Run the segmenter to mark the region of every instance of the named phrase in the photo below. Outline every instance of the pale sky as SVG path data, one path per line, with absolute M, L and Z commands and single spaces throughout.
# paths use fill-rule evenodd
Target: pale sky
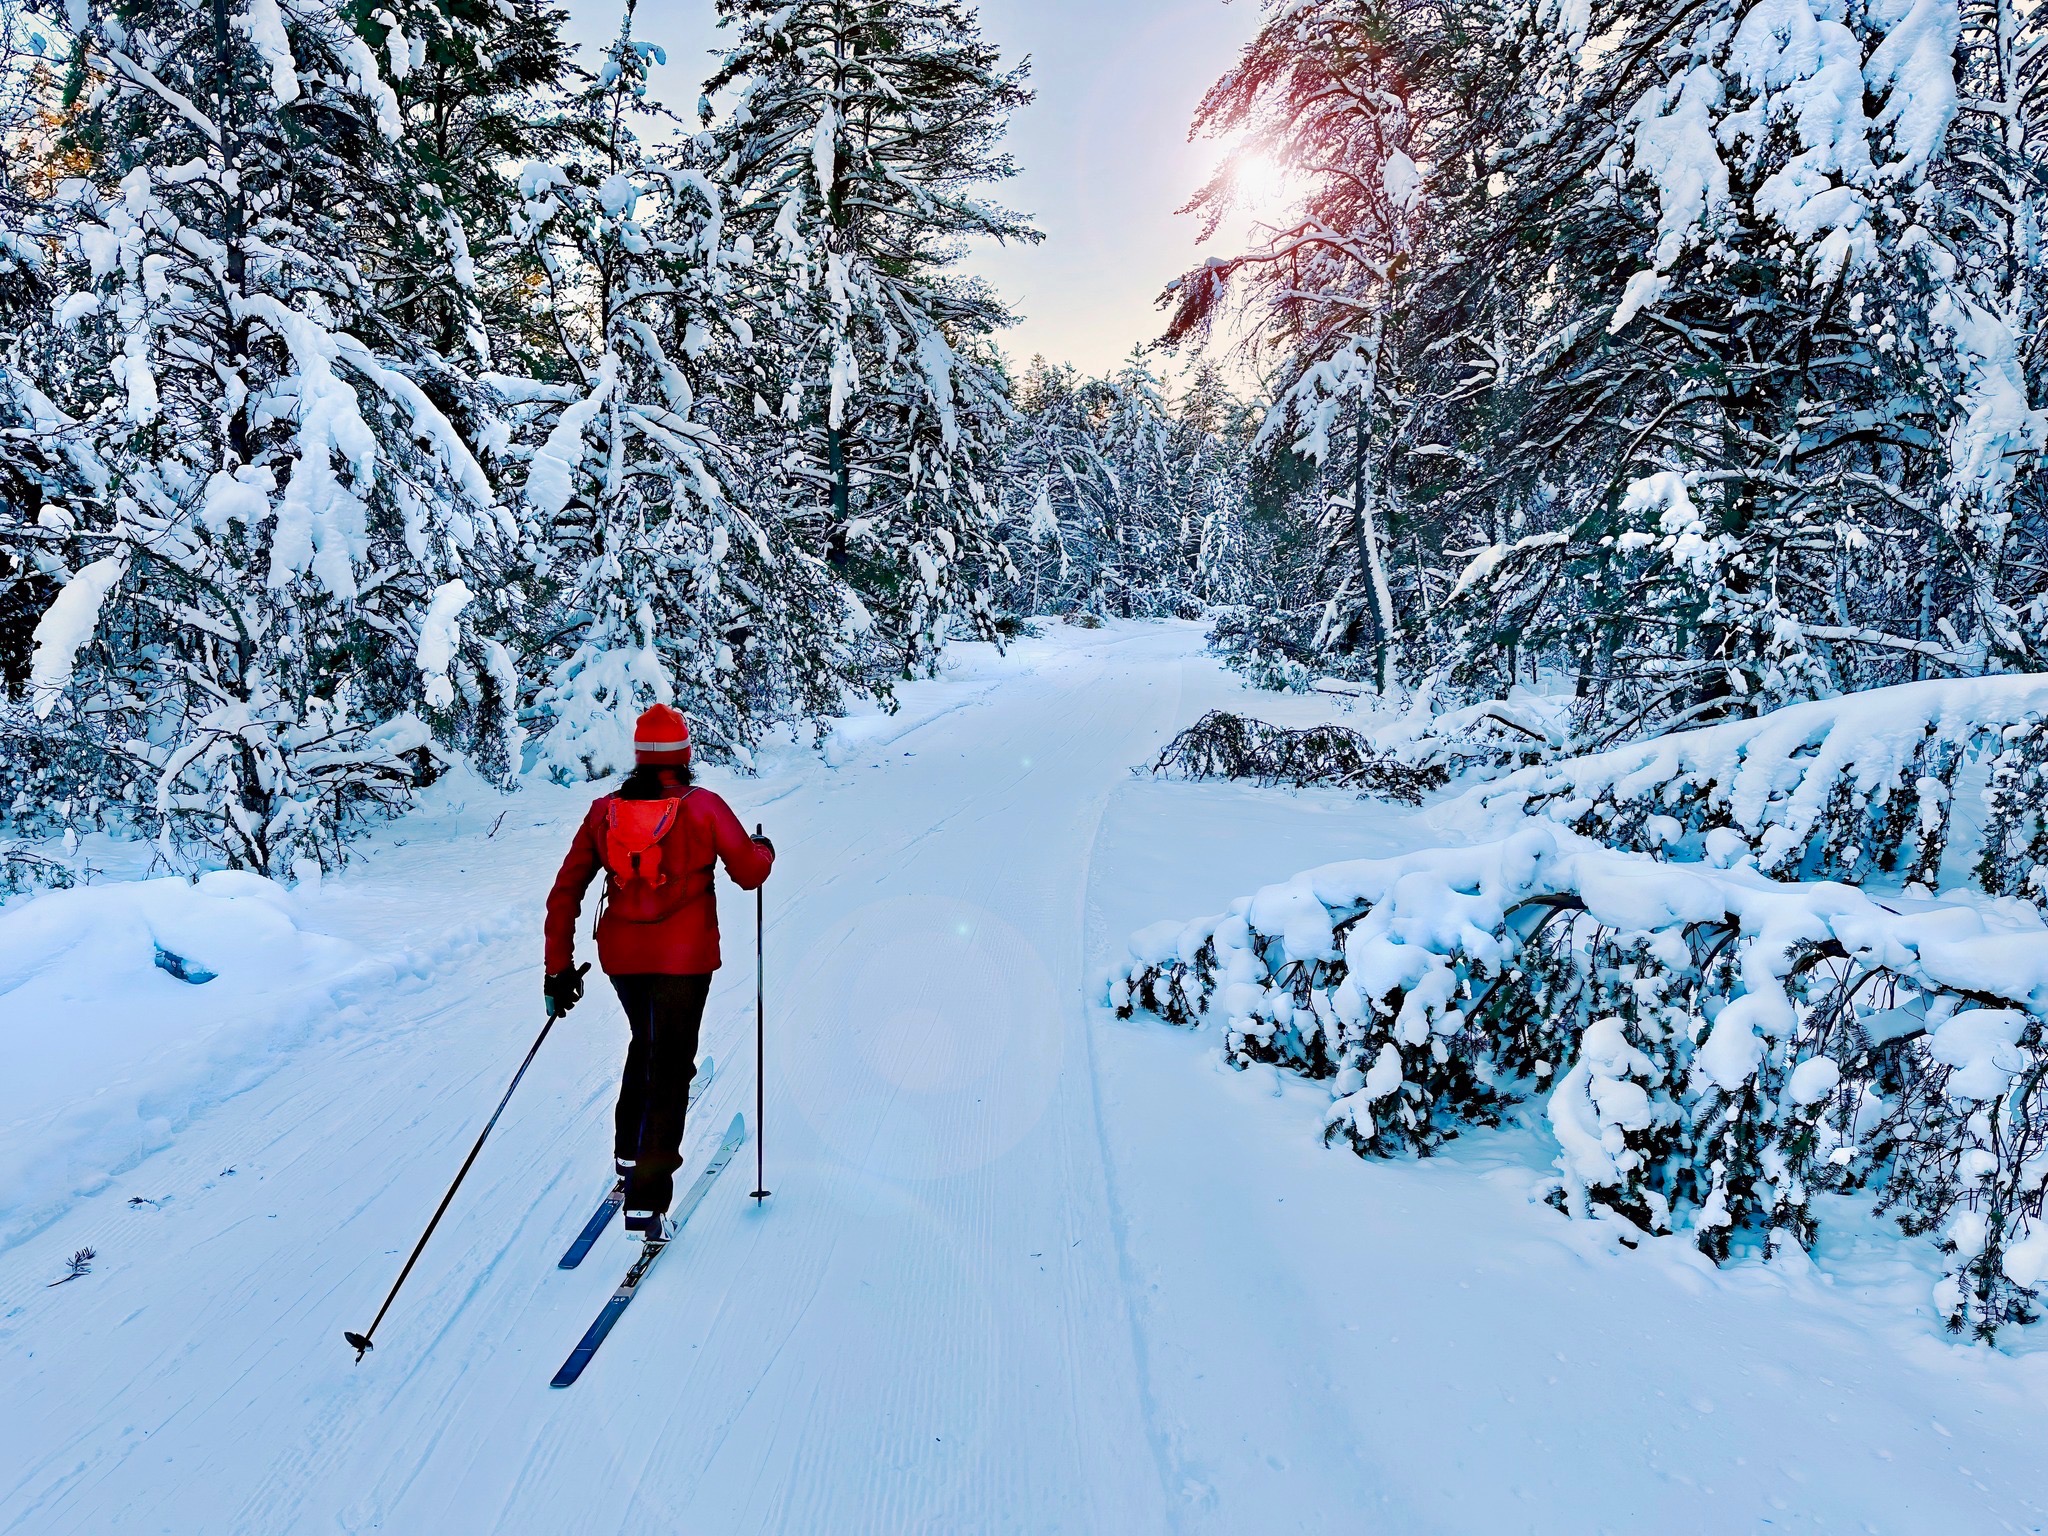
M 1048 239 L 1036 248 L 979 249 L 972 262 L 1025 318 L 1001 342 L 1021 363 L 1035 352 L 1099 373 L 1118 363 L 1134 344 L 1155 339 L 1165 318 L 1153 305 L 1164 285 L 1201 256 L 1196 218 L 1176 215 L 1218 157 L 1214 145 L 1188 143 L 1188 124 L 1204 92 L 1232 63 L 1260 19 L 1255 0 L 982 0 L 983 31 L 1010 63 L 1030 55 L 1037 102 L 1017 117 L 1009 144 L 1023 172 L 994 195 L 1033 217 Z M 669 65 L 654 72 L 653 89 L 674 107 L 692 109 L 718 37 L 711 0 L 641 0 L 634 31 L 667 50 Z M 615 36 L 619 9 L 603 0 L 567 0 L 577 41 L 600 45 Z

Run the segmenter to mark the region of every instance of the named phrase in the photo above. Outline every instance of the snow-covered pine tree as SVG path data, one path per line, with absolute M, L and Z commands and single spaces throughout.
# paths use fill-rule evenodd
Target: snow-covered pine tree
M 633 719 L 649 702 L 679 702 L 692 717 L 701 751 L 744 761 L 765 728 L 789 716 L 819 716 L 834 708 L 866 615 L 823 560 L 730 498 L 726 485 L 753 475 L 718 430 L 719 398 L 735 386 L 722 370 L 750 327 L 733 313 L 735 254 L 726 241 L 725 202 L 694 139 L 658 144 L 665 114 L 648 96 L 648 72 L 663 53 L 632 36 L 632 7 L 596 78 L 569 116 L 575 147 L 553 161 L 530 161 L 516 177 L 524 201 L 514 223 L 544 281 L 533 328 L 548 335 L 540 376 L 488 375 L 515 435 L 506 456 L 524 464 L 523 499 L 550 546 L 553 587 L 535 662 L 548 671 L 532 720 L 549 771 L 566 778 L 600 777 L 631 767 Z
M 1175 459 L 1183 479 L 1179 505 L 1179 561 L 1191 579 L 1193 595 L 1202 603 L 1242 603 L 1260 576 L 1246 521 L 1250 511 L 1247 479 L 1248 457 L 1258 420 L 1212 357 L 1198 358 L 1174 407 L 1178 441 Z
M 1168 411 L 1163 384 L 1137 351 L 1105 379 L 1084 379 L 1069 366 L 1056 369 L 1037 357 L 1015 391 L 1018 414 L 1001 466 L 1014 564 L 1018 565 L 1015 602 L 1041 610 L 1072 610 L 1125 617 L 1196 613 L 1200 518 L 1196 500 L 1207 484 L 1201 440 Z
M 1134 350 L 1104 382 L 1103 418 L 1100 429 L 1110 480 L 1105 545 L 1111 555 L 1108 571 L 1115 585 L 1104 597 L 1123 616 L 1195 616 L 1200 610 L 1192 595 L 1195 575 L 1188 539 L 1193 497 L 1200 482 L 1189 436 L 1171 416 L 1162 383 L 1139 348 Z
M 1005 573 L 992 473 L 1008 415 L 1007 384 L 990 338 L 1010 317 L 987 287 L 956 270 L 965 240 L 1037 241 L 1027 220 L 983 199 L 979 189 L 1016 171 L 1001 143 L 1010 113 L 1029 101 L 1025 65 L 1005 70 L 966 0 L 719 0 L 721 21 L 735 36 L 702 104 L 720 184 L 729 189 L 727 224 L 762 276 L 751 313 L 759 372 L 755 377 L 769 434 L 791 438 L 775 455 L 783 480 L 773 489 L 812 547 L 848 571 L 909 673 L 930 669 L 951 616 L 960 613 L 984 633 L 992 629 L 991 584 Z M 714 121 L 713 99 L 731 92 L 731 109 Z
M 392 90 L 350 15 L 324 0 L 260 0 L 203 7 L 146 0 L 116 8 L 38 3 L 35 14 L 71 44 L 51 216 L 61 227 L 48 280 L 54 302 L 9 360 L 8 394 L 50 451 L 33 525 L 13 506 L 6 540 L 60 589 L 38 621 L 27 696 L 7 705 L 9 761 L 37 768 L 11 809 L 19 824 L 80 826 L 124 815 L 157 835 L 163 856 L 278 873 L 334 863 L 351 822 L 402 805 L 436 756 L 465 749 L 500 773 L 512 763 L 515 681 L 507 654 L 472 617 L 495 607 L 513 528 L 480 467 L 414 371 L 423 342 L 398 332 L 380 307 L 370 264 L 431 216 Z
M 1457 6 L 1391 0 L 1268 0 L 1266 20 L 1234 69 L 1212 88 L 1197 114 L 1194 131 L 1238 143 L 1188 209 L 1204 217 L 1206 239 L 1276 167 L 1288 178 L 1287 211 L 1256 226 L 1249 249 L 1196 267 L 1170 286 L 1168 342 L 1206 339 L 1227 310 L 1249 330 L 1249 344 L 1272 378 L 1273 402 L 1262 431 L 1263 448 L 1307 457 L 1319 467 L 1318 516 L 1327 530 L 1329 564 L 1343 574 L 1322 619 L 1318 648 L 1365 654 L 1383 686 L 1389 680 L 1395 647 L 1420 640 L 1427 600 L 1409 572 L 1401 549 L 1410 536 L 1391 463 L 1414 415 L 1412 391 L 1404 376 L 1407 295 L 1427 232 L 1435 167 L 1470 149 L 1475 123 L 1460 113 L 1450 77 Z
M 2004 557 L 2006 530 L 2026 527 L 2044 424 L 2023 356 L 2039 269 L 2004 253 L 2031 238 L 2031 200 L 2007 195 L 2040 175 L 2020 79 L 2030 21 L 1986 11 L 1960 33 L 1950 6 L 1828 8 L 1709 0 L 1649 14 L 1632 0 L 1557 16 L 1567 49 L 1589 61 L 1566 110 L 1500 160 L 1503 191 L 1471 245 L 1483 266 L 1513 273 L 1532 300 L 1522 340 L 1524 382 L 1488 420 L 1487 472 L 1531 521 L 1492 542 L 1460 582 L 1459 636 L 1467 661 L 1547 657 L 1578 674 L 1590 740 L 1814 695 L 2012 663 L 2024 650 L 2016 588 L 2038 593 L 2038 578 Z
M 1037 356 L 1024 371 L 1015 387 L 1016 418 L 1006 442 L 1001 472 L 1007 541 L 1015 574 L 1007 600 L 1029 614 L 1071 613 L 1085 610 L 1101 586 L 1103 503 L 1110 480 L 1096 429 L 1094 402 L 1100 390 L 1070 365 L 1052 365 Z
M 62 227 L 51 215 L 50 198 L 64 165 L 56 140 L 61 123 L 60 78 L 40 25 L 13 8 L 0 14 L 0 155 L 4 155 L 5 177 L 0 179 L 0 359 L 14 359 L 46 315 L 54 292 L 49 252 Z M 4 530 L 35 525 L 46 490 L 65 476 L 59 447 L 38 431 L 36 402 L 19 367 L 0 360 L 0 700 L 14 694 L 28 683 L 35 624 L 55 594 L 55 585 L 30 561 L 28 549 Z M 0 762 L 25 749 L 25 743 L 0 738 Z
M 1933 193 L 1917 211 L 1937 247 L 1925 256 L 1929 296 L 1928 333 L 1915 353 L 1928 379 L 1923 389 L 1944 421 L 1940 487 L 1913 519 L 1923 529 L 1939 528 L 1939 575 L 1922 574 L 1913 629 L 1920 639 L 1940 635 L 1939 616 L 1957 608 L 1951 628 L 1965 649 L 1964 669 L 2041 668 L 2048 617 L 2048 507 L 2038 461 L 2048 442 L 2048 420 L 2036 407 L 2048 399 L 2048 361 L 2038 343 L 2048 306 L 2041 242 L 2047 221 L 2048 28 L 2034 7 L 2011 0 L 1959 0 L 1953 58 L 1954 120 L 1927 174 Z M 1946 83 L 1930 65 L 1922 66 L 1941 101 Z M 1916 656 L 1908 669 L 1917 678 L 1931 669 Z M 1907 31 L 1905 44 L 1929 45 Z M 1898 90 L 1913 83 L 1902 69 Z
M 544 332 L 536 334 L 530 250 L 511 233 L 520 198 L 514 179 L 520 166 L 562 150 L 574 125 L 565 93 L 572 67 L 562 11 L 542 0 L 381 0 L 359 8 L 357 24 L 381 61 L 398 103 L 414 165 L 422 176 L 420 220 L 382 255 L 376 269 L 384 302 L 407 331 L 427 339 L 433 353 L 470 372 L 495 365 L 521 370 L 525 353 L 548 342 Z
M 1018 576 L 1005 595 L 1016 605 L 1037 612 L 1086 612 L 1099 616 L 1197 616 L 1201 610 L 1204 534 L 1213 507 L 1229 505 L 1241 486 L 1243 414 L 1211 370 L 1194 401 L 1204 426 L 1167 403 L 1166 387 L 1138 349 L 1116 371 L 1097 380 L 1035 358 L 1017 383 L 1016 416 L 1001 463 L 1006 539 Z

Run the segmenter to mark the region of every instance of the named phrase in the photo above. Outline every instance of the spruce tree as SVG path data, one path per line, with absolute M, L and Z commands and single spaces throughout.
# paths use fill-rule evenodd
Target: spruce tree
M 536 343 L 528 249 L 512 232 L 520 197 L 514 179 L 523 163 L 562 152 L 574 127 L 567 94 L 572 76 L 571 50 L 562 34 L 565 12 L 540 0 L 385 0 L 357 22 L 382 61 L 398 103 L 414 165 L 421 177 L 422 219 L 384 253 L 378 265 L 383 302 L 402 316 L 404 328 L 425 338 L 432 353 L 470 371 L 495 365 L 521 370 Z
M 1525 294 L 1519 384 L 1495 391 L 1477 494 L 1528 511 L 1527 525 L 1499 533 L 1462 580 L 1456 619 L 1462 662 L 1477 668 L 1517 647 L 1566 661 L 1579 678 L 1587 741 L 1886 683 L 2015 664 L 2029 651 L 2022 614 L 2040 589 L 2007 542 L 2039 524 L 2031 478 L 2045 438 L 2024 348 L 2038 283 L 2001 221 L 2029 224 L 2028 199 L 2006 200 L 2031 175 L 2026 92 L 2010 85 L 2025 28 L 1983 13 L 1960 40 L 1920 11 L 1865 10 L 1787 30 L 1770 7 L 1709 0 L 1679 8 L 1592 60 L 1554 121 L 1500 159 L 1504 188 L 1472 235 L 1481 266 L 1511 273 Z M 1630 29 L 1634 8 L 1598 7 L 1576 36 Z
M 731 408 L 733 348 L 750 327 L 735 307 L 738 258 L 727 240 L 724 197 L 692 139 L 660 144 L 666 117 L 648 87 L 662 50 L 633 38 L 631 9 L 596 78 L 566 116 L 575 143 L 568 154 L 522 168 L 515 228 L 542 280 L 532 328 L 547 337 L 542 377 L 493 374 L 487 379 L 504 404 L 524 507 L 546 540 L 551 587 L 534 664 L 547 676 L 534 704 L 541 759 L 557 777 L 602 777 L 632 765 L 632 720 L 650 702 L 681 703 L 694 722 L 700 751 L 744 762 L 766 727 L 832 711 L 866 620 L 857 599 L 782 527 L 772 502 L 752 513 L 728 492 L 756 471 L 729 443 L 720 423 L 745 416 Z
M 990 633 L 992 584 L 1006 572 L 993 484 L 994 458 L 1009 419 L 1008 384 L 991 339 L 1010 317 L 992 291 L 957 269 L 966 240 L 1037 241 L 1027 220 L 982 198 L 982 188 L 1016 173 L 1001 144 L 1010 114 L 1029 101 L 1025 66 L 1004 70 L 970 3 L 946 0 L 719 0 L 720 22 L 735 34 L 703 104 L 717 180 L 728 190 L 727 224 L 756 273 L 749 313 L 764 435 L 790 441 L 771 455 L 779 480 L 768 488 L 808 547 L 848 573 L 909 674 L 931 670 L 953 614 Z
M 27 696 L 10 707 L 10 736 L 39 771 L 14 809 L 28 826 L 129 820 L 157 834 L 164 857 L 279 873 L 336 862 L 347 825 L 399 805 L 458 752 L 501 775 L 514 767 L 516 676 L 490 631 L 515 530 L 481 468 L 421 377 L 439 378 L 423 344 L 381 306 L 372 260 L 433 221 L 439 205 L 415 161 L 382 62 L 342 10 L 258 0 L 244 11 L 159 4 L 43 11 L 72 41 L 51 217 L 63 227 L 49 310 L 15 353 L 9 394 L 34 419 L 57 470 L 44 478 L 34 527 L 8 530 L 58 592 L 38 622 Z
M 1323 524 L 1323 547 L 1293 575 L 1317 596 L 1319 665 L 1340 666 L 1345 650 L 1386 653 L 1489 697 L 1560 667 L 1574 680 L 1584 744 L 1884 683 L 2036 664 L 2048 602 L 2039 461 L 2048 441 L 2038 352 L 2039 24 L 1998 0 L 1967 7 L 1878 7 L 1826 13 L 1732 0 L 1530 7 L 1490 0 L 1315 0 L 1272 7 L 1258 38 L 1206 102 L 1197 127 L 1242 134 L 1244 154 L 1291 167 L 1293 202 L 1246 250 L 1196 267 L 1171 289 L 1170 339 L 1197 339 L 1230 312 L 1274 371 L 1254 503 L 1291 500 L 1290 519 Z M 1230 166 L 1194 205 L 1213 219 L 1233 204 Z M 1315 459 L 1318 483 L 1296 485 L 1281 465 L 1289 450 Z M 1280 624 L 1306 639 L 1307 611 Z
M 1005 527 L 1015 576 L 1010 601 L 1029 614 L 1070 613 L 1084 609 L 1100 590 L 1102 503 L 1108 484 L 1090 404 L 1096 388 L 1069 365 L 1056 366 L 1037 356 L 1023 372 L 1014 397 L 1018 418 L 1010 434 L 1003 461 Z
M 1135 351 L 1113 374 L 1094 380 L 1036 358 L 1023 376 L 1015 399 L 1019 415 L 1003 460 L 1003 496 L 1012 555 L 1020 573 L 1011 591 L 1015 602 L 1038 611 L 1080 611 L 1106 618 L 1198 615 L 1202 534 L 1208 497 L 1219 493 L 1226 449 L 1176 414 L 1142 351 Z M 1203 397 L 1205 409 L 1222 410 L 1213 379 Z

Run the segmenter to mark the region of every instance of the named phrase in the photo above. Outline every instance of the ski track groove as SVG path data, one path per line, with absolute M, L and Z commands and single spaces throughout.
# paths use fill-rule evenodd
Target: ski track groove
M 760 1387 L 775 1371 L 789 1342 L 801 1332 L 819 1297 L 824 1276 L 832 1270 L 848 1223 L 842 1220 L 836 1227 L 820 1258 L 817 1277 L 805 1288 L 802 1305 L 764 1362 L 737 1413 L 723 1425 L 704 1459 L 706 1470 L 718 1459 L 734 1428 L 751 1406 Z M 872 1209 L 873 1194 L 870 1190 L 865 1196 L 861 1215 Z M 929 985 L 929 978 L 922 978 L 918 995 L 921 1002 Z M 868 1143 L 870 1152 L 879 1133 L 879 1122 Z M 843 942 L 834 946 L 834 954 L 845 947 Z M 815 1397 L 817 1389 L 814 1385 L 811 1393 Z
M 1093 1152 L 1102 1180 L 1105 1234 L 1114 1251 L 1122 1292 L 1123 1321 L 1132 1354 L 1134 1379 L 1146 1440 L 1158 1476 L 1163 1518 L 1169 1528 L 1178 1531 L 1182 1523 L 1175 1518 L 1178 1490 L 1153 1379 L 1147 1343 L 1134 1308 L 1138 1289 L 1126 1234 L 1128 1226 L 1118 1188 L 1102 1097 L 1102 1085 L 1095 1023 L 1101 1007 L 1091 996 L 1083 1001 L 1090 1019 L 1081 1032 L 1087 1054 Z M 1076 946 L 1083 946 L 1090 931 L 1087 894 L 1093 887 L 1094 861 L 1102 823 L 1118 785 L 1104 791 L 1089 842 L 1088 861 L 1078 888 Z M 1184 665 L 1173 670 L 1174 698 L 1168 717 L 1179 720 L 1186 691 Z M 1076 1361 L 1074 1374 L 1077 1382 L 1086 1363 Z

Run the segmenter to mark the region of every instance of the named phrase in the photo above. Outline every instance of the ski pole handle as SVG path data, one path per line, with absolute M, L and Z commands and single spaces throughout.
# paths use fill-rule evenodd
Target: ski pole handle
M 576 1005 L 572 1000 L 566 1007 L 559 1007 L 555 997 L 550 994 L 547 1000 L 548 1015 L 551 1020 L 565 1016 Z M 580 1001 L 581 991 L 581 978 L 589 972 L 591 965 L 587 962 L 575 968 L 574 973 L 577 980 L 576 996 Z

